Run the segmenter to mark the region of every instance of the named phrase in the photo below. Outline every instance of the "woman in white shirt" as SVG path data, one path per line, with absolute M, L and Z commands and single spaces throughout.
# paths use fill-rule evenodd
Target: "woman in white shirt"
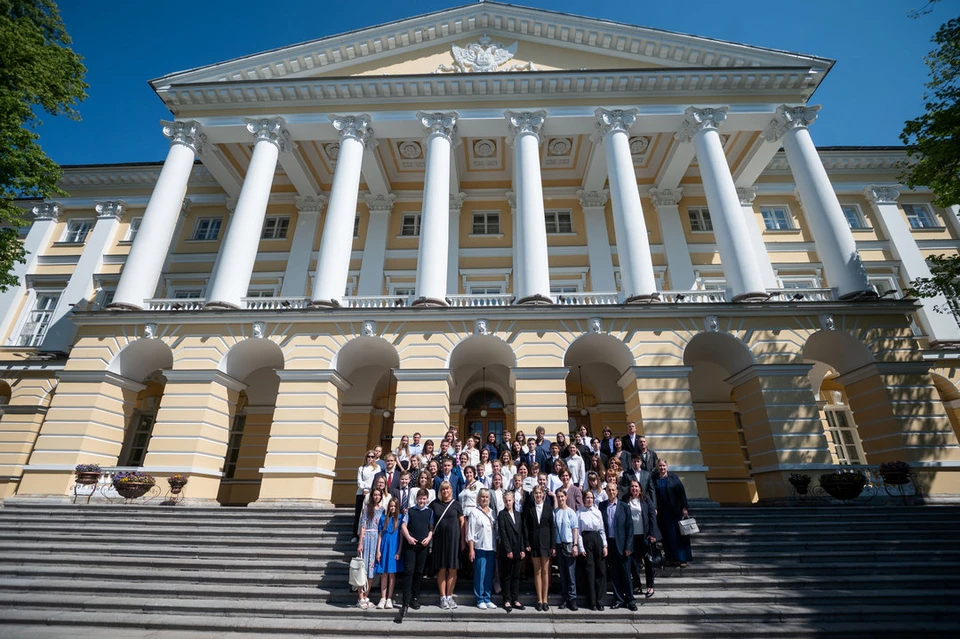
M 594 491 L 588 489 L 583 492 L 584 505 L 578 512 L 580 532 L 579 540 L 580 550 L 585 559 L 585 582 L 588 607 L 594 611 L 603 611 L 603 606 L 599 603 L 605 592 L 605 558 L 607 554 L 607 542 L 602 515 L 595 503 Z
M 510 451 L 505 451 L 500 455 L 501 469 L 501 474 L 503 475 L 504 485 L 507 486 L 512 486 L 512 479 L 516 472 L 516 466 L 512 458 Z
M 471 466 L 475 466 L 481 461 L 480 452 L 474 445 L 474 440 L 472 437 L 468 437 L 463 448 L 461 449 L 460 453 L 466 452 L 469 456 L 469 462 Z
M 427 490 L 429 495 L 427 506 L 436 499 L 436 494 L 433 488 L 433 479 L 429 472 L 425 470 L 422 470 L 419 475 L 415 489 L 410 491 L 410 494 L 408 500 L 408 508 L 417 508 L 416 496 L 420 488 Z
M 467 533 L 467 541 L 469 549 L 469 558 L 474 564 L 474 591 L 479 609 L 493 609 L 498 608 L 491 600 L 496 542 L 496 528 L 495 517 L 490 506 L 490 493 L 488 489 L 484 488 L 479 491 L 477 498 L 477 506 L 471 510 L 468 516 Z
M 396 457 L 399 465 L 403 470 L 409 470 L 409 460 L 411 456 L 409 445 L 409 440 L 406 434 L 401 437 L 400 443 L 395 452 Z
M 375 475 L 381 470 L 375 461 L 375 455 L 372 449 L 365 453 L 365 463 L 358 468 L 357 481 L 357 488 L 353 530 L 359 531 L 360 515 L 364 502 L 364 498 L 370 493 Z M 355 543 L 359 540 L 358 536 L 355 534 L 351 541 Z
M 477 479 L 474 467 L 470 466 L 466 466 L 463 470 L 465 482 L 464 486 L 460 493 L 459 498 L 464 516 L 469 516 L 469 511 L 476 507 L 479 493 L 483 486 Z
M 569 454 L 565 461 L 568 469 L 571 475 L 571 480 L 572 484 L 578 487 L 583 487 L 585 482 L 585 464 L 583 459 L 576 444 L 570 444 L 568 448 Z

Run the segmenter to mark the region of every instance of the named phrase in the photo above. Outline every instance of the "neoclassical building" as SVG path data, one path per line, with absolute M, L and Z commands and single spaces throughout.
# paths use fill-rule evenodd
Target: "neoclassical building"
M 810 100 L 834 63 L 828 59 L 485 1 L 165 76 L 151 83 L 173 114 L 161 127 L 171 146 L 163 163 L 67 167 L 60 201 L 22 203 L 33 219 L 23 237 L 29 260 L 18 267 L 20 285 L 0 294 L 0 497 L 66 499 L 77 463 L 191 475 L 187 495 L 194 504 L 352 504 L 357 466 L 367 448 L 416 432 L 437 442 L 451 425 L 461 432 L 569 432 L 576 424 L 621 433 L 634 420 L 696 498 L 738 504 L 786 496 L 788 474 L 901 459 L 913 465 L 924 494 L 939 500 L 960 494 L 958 324 L 943 300 L 903 300 L 909 282 L 930 272 L 924 258 L 960 249 L 958 212 L 932 206 L 932 193 L 899 186 L 903 148 L 815 148 L 810 135 L 820 108 Z

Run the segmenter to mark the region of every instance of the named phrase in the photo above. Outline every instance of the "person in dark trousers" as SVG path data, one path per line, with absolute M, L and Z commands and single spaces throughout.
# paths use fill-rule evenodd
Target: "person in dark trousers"
M 419 598 L 430 542 L 432 538 L 434 517 L 432 510 L 427 507 L 430 492 L 421 488 L 417 494 L 416 507 L 410 509 L 402 516 L 401 534 L 403 539 L 404 573 L 404 600 L 395 620 L 396 623 L 401 623 L 409 608 L 416 610 L 420 608 Z
M 608 500 L 600 505 L 607 540 L 609 571 L 614 593 L 614 602 L 611 609 L 626 607 L 631 611 L 637 610 L 633 592 L 630 565 L 634 542 L 634 530 L 632 513 L 629 505 L 618 500 L 618 488 L 615 482 L 610 482 L 606 488 Z
M 503 494 L 504 508 L 499 512 L 497 525 L 499 540 L 499 572 L 501 581 L 504 609 L 508 612 L 514 609 L 523 610 L 524 606 L 519 600 L 519 583 L 522 561 L 526 556 L 526 539 L 521 514 L 515 509 L 515 495 L 513 491 L 505 491 Z

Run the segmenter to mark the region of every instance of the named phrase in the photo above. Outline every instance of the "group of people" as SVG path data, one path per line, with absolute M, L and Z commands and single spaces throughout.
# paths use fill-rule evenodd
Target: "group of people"
M 576 611 L 581 593 L 591 611 L 602 611 L 608 577 L 613 590 L 613 608 L 637 609 L 635 594 L 654 597 L 654 567 L 650 560 L 651 551 L 661 542 L 666 564 L 685 567 L 691 558 L 689 538 L 681 535 L 679 522 L 689 514 L 683 483 L 629 421 L 626 434 L 617 438 L 605 427 L 600 438 L 590 436 L 584 425 L 574 434 L 558 433 L 554 442 L 547 439 L 541 426 L 531 438 L 505 431 L 500 442 L 492 432 L 485 440 L 475 433 L 461 442 L 455 429 L 450 429 L 436 449 L 433 441 L 404 435 L 397 449 L 383 456 L 380 446 L 368 452 L 358 471 L 354 539 L 367 571 L 367 587 L 358 589 L 359 608 L 394 608 L 397 575 L 403 575 L 403 600 L 396 620 L 400 621 L 409 609 L 420 609 L 420 586 L 427 570 L 436 573 L 441 609 L 457 608 L 454 592 L 460 568 L 472 569 L 477 606 L 481 609 L 497 609 L 492 599 L 496 581 L 506 611 L 526 609 L 518 594 L 522 565 L 530 561 L 539 612 L 549 610 L 548 597 L 552 563 L 557 565 L 562 606 Z M 380 576 L 380 600 L 375 606 L 370 600 L 370 589 Z

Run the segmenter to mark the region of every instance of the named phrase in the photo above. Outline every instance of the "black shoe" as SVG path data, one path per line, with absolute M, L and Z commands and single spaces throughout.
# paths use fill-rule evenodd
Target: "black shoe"
M 620 609 L 620 608 L 624 607 L 624 604 L 620 602 L 615 602 L 615 603 L 611 605 L 611 609 L 614 610 Z
M 394 619 L 394 623 L 398 624 L 402 624 L 403 619 L 407 612 L 407 606 L 402 606 L 398 611 Z
M 568 609 L 571 611 L 578 611 L 578 605 L 576 601 L 572 600 L 568 603 Z
M 637 605 L 635 603 L 631 603 L 626 607 L 632 612 L 636 612 L 638 609 Z
M 547 603 L 543 603 L 542 606 L 542 611 L 546 612 L 547 611 L 549 610 L 549 606 Z
M 539 602 L 538 601 L 535 605 L 535 610 L 537 611 L 541 611 L 542 609 L 542 604 Z
M 513 608 L 516 610 L 525 610 L 525 606 L 521 603 L 518 601 L 514 601 L 513 604 Z
M 421 606 L 420 602 L 416 599 L 414 599 L 410 605 L 411 606 L 408 606 L 414 610 L 418 610 L 422 607 Z
M 595 606 L 595 610 L 598 612 L 602 612 L 606 609 L 605 608 L 602 604 L 597 604 L 599 605 Z

